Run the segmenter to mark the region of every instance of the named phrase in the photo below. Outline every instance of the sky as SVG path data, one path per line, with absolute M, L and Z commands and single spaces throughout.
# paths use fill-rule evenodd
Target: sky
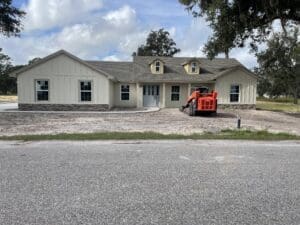
M 118 61 L 128 61 L 132 60 L 131 54 L 136 51 L 137 47 L 145 42 L 147 36 L 151 30 L 156 30 L 163 28 L 168 31 L 181 50 L 181 52 L 175 56 L 198 57 L 205 57 L 202 49 L 211 34 L 211 30 L 206 22 L 203 18 L 193 18 L 191 14 L 186 11 L 184 6 L 178 3 L 178 0 L 153 0 L 149 1 L 143 0 L 13 0 L 13 5 L 19 7 L 27 13 L 23 21 L 24 28 L 19 38 L 13 37 L 7 38 L 0 35 L 0 48 L 3 48 L 3 52 L 11 57 L 13 64 L 25 64 L 30 60 L 36 57 L 44 57 L 61 49 L 66 50 L 82 59 L 95 60 Z M 256 60 L 247 48 L 231 50 L 230 57 L 237 59 L 251 70 L 256 64 Z

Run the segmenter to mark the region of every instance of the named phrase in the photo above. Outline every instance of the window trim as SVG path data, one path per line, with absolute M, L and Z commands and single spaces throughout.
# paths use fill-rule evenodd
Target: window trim
M 189 71 L 193 74 L 196 74 L 197 72 L 198 65 L 197 62 L 193 61 L 193 63 L 192 61 L 190 65 L 191 67 L 191 71 Z M 196 70 L 194 71 L 193 72 L 193 68 Z M 196 66 L 193 67 L 193 66 L 194 64 Z
M 161 62 L 157 60 L 156 62 L 155 60 L 155 71 L 156 73 L 160 73 L 161 71 Z M 157 66 L 157 64 L 158 64 L 158 65 Z M 158 69 L 158 70 L 157 71 L 157 69 Z
M 241 84 L 232 84 L 230 85 L 229 96 L 229 102 L 232 104 L 240 103 L 241 95 Z M 232 86 L 238 86 L 239 88 L 239 92 L 237 93 L 232 93 L 231 91 L 232 87 L 231 89 Z M 231 101 L 231 96 L 232 94 L 236 94 L 234 95 L 238 94 L 238 101 Z
M 120 101 L 130 101 L 130 91 L 131 87 L 130 89 L 130 84 L 120 84 Z M 123 92 L 122 90 L 122 86 L 128 86 L 128 92 Z M 128 94 L 128 99 L 122 99 L 122 94 Z
M 79 93 L 79 102 L 84 104 L 87 103 L 92 103 L 94 99 L 93 94 L 93 88 L 94 90 L 93 84 L 93 80 L 80 80 L 78 81 Z M 82 101 L 81 97 L 81 93 L 83 92 L 91 92 L 91 101 Z M 82 92 L 81 87 L 81 82 L 91 82 L 91 89 L 90 91 L 84 90 Z
M 172 85 L 171 88 L 171 102 L 176 102 L 180 101 L 180 95 L 181 89 L 180 85 Z M 174 96 L 172 95 L 178 95 L 178 100 L 174 100 L 172 97 Z M 178 87 L 178 92 L 174 92 L 173 89 L 173 87 Z
M 50 80 L 48 79 L 34 79 L 34 83 L 35 97 L 35 102 L 49 102 L 50 100 L 50 90 L 49 92 L 50 88 Z M 38 100 L 37 89 L 37 82 L 39 81 L 47 81 L 48 83 L 48 91 L 47 89 L 48 95 L 48 100 Z M 44 90 L 43 90 L 43 91 L 47 92 Z

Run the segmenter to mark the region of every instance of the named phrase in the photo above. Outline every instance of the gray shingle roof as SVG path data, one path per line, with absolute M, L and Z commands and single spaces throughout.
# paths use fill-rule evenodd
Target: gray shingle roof
M 239 66 L 244 66 L 235 59 L 218 59 L 211 60 L 204 58 L 173 57 L 147 57 L 138 56 L 134 58 L 133 62 L 116 62 L 94 61 L 86 61 L 87 63 L 100 70 L 104 71 L 114 77 L 121 82 L 200 82 L 211 81 L 217 78 L 219 74 L 231 68 Z M 191 75 L 187 74 L 183 66 L 183 64 L 193 59 L 197 60 L 200 64 L 201 71 L 199 75 Z M 164 62 L 164 74 L 161 75 L 153 74 L 150 71 L 149 63 L 153 62 L 154 59 L 159 59 Z

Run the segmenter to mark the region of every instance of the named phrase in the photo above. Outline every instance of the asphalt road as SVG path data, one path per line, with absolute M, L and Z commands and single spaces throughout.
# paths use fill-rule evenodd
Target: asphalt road
M 251 142 L 229 141 L 154 141 L 132 142 L 109 142 L 35 142 L 31 143 L 11 142 L 0 142 L 0 225 L 31 224 L 71 225 L 82 224 L 132 224 L 187 224 L 220 225 L 237 224 L 300 225 L 300 142 Z

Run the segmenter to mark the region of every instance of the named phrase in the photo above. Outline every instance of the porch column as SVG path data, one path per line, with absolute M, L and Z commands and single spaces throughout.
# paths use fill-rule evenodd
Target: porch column
M 142 108 L 143 106 L 143 88 L 142 88 L 140 83 L 136 83 L 136 94 L 137 108 Z
M 166 106 L 166 86 L 164 82 L 162 85 L 162 99 L 161 108 L 165 108 Z
M 188 98 L 190 96 L 191 92 L 191 83 L 189 83 L 188 86 Z

